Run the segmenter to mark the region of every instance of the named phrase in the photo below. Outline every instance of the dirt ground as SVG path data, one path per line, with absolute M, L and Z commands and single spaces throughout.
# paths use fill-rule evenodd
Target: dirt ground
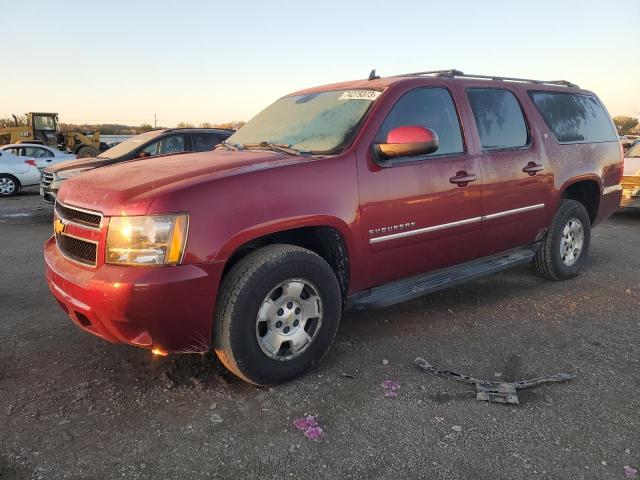
M 0 200 L 0 479 L 294 478 L 549 479 L 626 479 L 624 466 L 640 467 L 640 210 L 618 214 L 594 231 L 590 261 L 581 277 L 555 284 L 535 277 L 526 266 L 383 310 L 346 313 L 335 344 L 319 368 L 303 378 L 273 389 L 250 387 L 226 373 L 213 356 L 171 356 L 161 359 L 133 347 L 109 344 L 77 329 L 55 303 L 43 280 L 42 245 L 51 232 L 51 207 L 42 202 L 34 189 L 13 198 Z M 515 380 L 561 371 L 575 372 L 575 380 L 524 391 L 516 407 L 475 401 L 473 387 L 442 379 L 417 370 L 412 363 L 417 355 L 437 366 L 490 379 Z M 293 426 L 294 419 L 314 414 L 326 435 L 314 442 Z M 385 398 L 381 383 L 387 378 L 399 383 L 398 398 Z

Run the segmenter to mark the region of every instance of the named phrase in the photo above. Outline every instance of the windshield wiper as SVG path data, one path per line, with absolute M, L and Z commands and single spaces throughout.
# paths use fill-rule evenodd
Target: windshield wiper
M 268 149 L 278 151 L 292 155 L 298 155 L 307 154 L 311 152 L 296 149 L 287 144 L 281 144 L 270 142 L 264 141 L 259 143 L 248 143 L 241 145 L 242 148 L 249 149 Z

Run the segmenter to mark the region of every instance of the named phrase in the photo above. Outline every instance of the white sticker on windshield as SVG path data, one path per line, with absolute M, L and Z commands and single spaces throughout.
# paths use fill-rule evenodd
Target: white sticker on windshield
M 376 100 L 381 93 L 380 91 L 370 90 L 346 90 L 339 98 L 339 100 L 368 100 L 372 101 Z

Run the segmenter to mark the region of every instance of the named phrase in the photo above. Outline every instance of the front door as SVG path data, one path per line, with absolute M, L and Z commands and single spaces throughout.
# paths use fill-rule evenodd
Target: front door
M 396 160 L 392 167 L 382 167 L 375 163 L 370 149 L 358 152 L 359 164 L 358 176 L 361 204 L 361 222 L 367 254 L 365 283 L 367 287 L 383 284 L 401 278 L 429 271 L 470 260 L 476 256 L 482 216 L 481 191 L 482 186 L 480 166 L 477 158 L 467 153 L 457 110 L 449 90 L 443 87 L 421 87 L 409 91 L 400 96 L 387 115 L 372 143 L 385 143 L 388 133 L 396 127 L 419 125 L 435 131 L 439 138 L 439 147 L 433 154 Z

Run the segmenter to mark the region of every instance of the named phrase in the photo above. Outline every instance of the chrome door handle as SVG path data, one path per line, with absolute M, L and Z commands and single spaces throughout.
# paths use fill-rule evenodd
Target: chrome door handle
M 457 173 L 454 177 L 450 178 L 450 183 L 455 184 L 461 187 L 466 187 L 469 183 L 477 180 L 477 176 L 474 174 L 469 174 L 466 172 L 462 171 Z
M 530 162 L 521 170 L 526 173 L 527 173 L 531 176 L 535 175 L 538 172 L 544 169 L 545 168 L 541 165 L 534 162 Z

